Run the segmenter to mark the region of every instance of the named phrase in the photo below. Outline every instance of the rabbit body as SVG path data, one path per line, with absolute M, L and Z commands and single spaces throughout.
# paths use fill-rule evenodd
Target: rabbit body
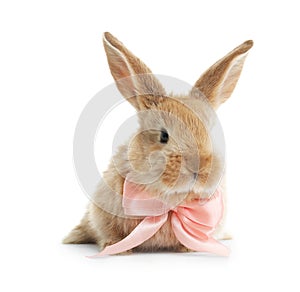
M 137 133 L 131 137 L 126 145 L 121 146 L 114 156 L 95 193 L 80 224 L 65 238 L 64 243 L 97 243 L 100 250 L 125 238 L 141 222 L 142 218 L 124 216 L 122 205 L 122 197 L 125 179 L 130 179 L 138 184 L 149 193 L 171 204 L 175 205 L 182 201 L 189 201 L 199 198 L 205 198 L 217 184 L 222 189 L 224 201 L 225 197 L 224 179 L 219 180 L 222 164 L 219 156 L 212 148 L 209 133 L 209 129 L 214 126 L 215 118 L 211 111 L 216 109 L 229 98 L 238 80 L 248 51 L 252 46 L 252 41 L 248 41 L 236 48 L 209 68 L 197 81 L 187 96 L 167 94 L 163 86 L 146 65 L 129 51 L 122 43 L 109 33 L 105 33 L 103 40 L 111 72 L 121 93 L 136 109 L 139 120 L 140 127 Z M 169 216 L 167 221 L 156 234 L 137 247 L 136 250 L 151 251 L 163 250 L 180 251 L 188 250 L 178 240 L 174 234 Z M 224 218 L 214 232 L 214 236 L 219 239 L 224 239 Z

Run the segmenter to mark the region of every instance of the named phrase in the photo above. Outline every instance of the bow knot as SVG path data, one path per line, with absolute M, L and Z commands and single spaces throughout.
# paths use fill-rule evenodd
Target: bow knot
M 147 191 L 141 190 L 139 186 L 126 180 L 125 179 L 123 194 L 123 199 L 122 203 L 125 215 L 138 216 L 143 216 L 144 218 L 129 235 L 122 240 L 112 245 L 108 246 L 94 257 L 120 253 L 128 250 L 140 245 L 154 235 L 164 224 L 168 219 L 168 214 L 171 213 L 170 218 L 173 232 L 180 243 L 192 250 L 196 251 L 213 253 L 218 255 L 225 256 L 229 255 L 229 249 L 218 241 L 213 238 L 212 234 L 222 218 L 223 214 L 223 203 L 221 191 L 218 189 L 211 198 L 204 200 L 201 199 L 179 205 L 174 208 L 169 207 L 159 199 L 151 197 Z

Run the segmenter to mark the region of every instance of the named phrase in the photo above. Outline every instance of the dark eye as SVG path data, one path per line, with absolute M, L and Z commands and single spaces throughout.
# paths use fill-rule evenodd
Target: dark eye
M 160 143 L 166 144 L 167 143 L 169 139 L 169 135 L 167 131 L 164 129 L 162 131 L 161 129 L 160 139 Z

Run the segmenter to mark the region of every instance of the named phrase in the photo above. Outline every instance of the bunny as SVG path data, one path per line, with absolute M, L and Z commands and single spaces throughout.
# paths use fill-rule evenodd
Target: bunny
M 127 216 L 124 212 L 124 199 L 127 192 L 136 192 L 137 198 L 140 193 L 157 198 L 164 204 L 176 206 L 182 202 L 188 205 L 198 200 L 202 202 L 210 202 L 211 188 L 217 184 L 222 191 L 222 204 L 226 204 L 224 178 L 218 183 L 218 177 L 214 177 L 214 173 L 220 174 L 222 166 L 218 154 L 213 151 L 207 129 L 213 120 L 213 112 L 230 97 L 239 78 L 248 50 L 254 45 L 251 40 L 243 43 L 213 65 L 198 79 L 189 93 L 185 96 L 171 94 L 167 94 L 161 82 L 153 75 L 148 67 L 111 34 L 106 32 L 103 37 L 103 41 L 111 73 L 121 94 L 136 109 L 139 120 L 139 131 L 125 144 L 120 147 L 103 175 L 103 180 L 98 186 L 83 218 L 78 226 L 73 229 L 63 242 L 69 244 L 96 243 L 101 251 L 108 246 L 116 244 L 128 236 L 143 220 L 146 216 Z M 147 251 L 167 250 L 172 251 L 186 251 L 190 250 L 176 234 L 171 217 L 167 215 L 157 232 L 138 245 L 134 246 L 134 250 Z M 225 239 L 224 228 L 225 212 L 223 212 L 212 230 L 212 236 L 217 239 Z M 130 248 L 125 251 L 130 252 Z

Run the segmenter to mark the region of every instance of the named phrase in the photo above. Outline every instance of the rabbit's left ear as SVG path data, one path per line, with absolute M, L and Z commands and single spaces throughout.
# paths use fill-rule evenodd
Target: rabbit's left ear
M 103 41 L 110 69 L 113 77 L 119 90 L 126 99 L 138 110 L 146 108 L 150 108 L 158 103 L 161 97 L 166 94 L 165 90 L 159 80 L 154 76 L 149 68 L 138 58 L 127 49 L 121 42 L 108 32 L 106 32 L 103 37 Z
M 243 43 L 213 65 L 198 79 L 194 86 L 197 90 L 193 90 L 195 92 L 199 89 L 208 99 L 213 108 L 216 109 L 224 102 L 230 97 L 236 85 L 242 70 L 245 59 L 247 55 L 248 50 L 253 46 L 253 42 L 254 41 L 250 40 Z M 191 95 L 193 95 L 193 91 L 192 89 Z

